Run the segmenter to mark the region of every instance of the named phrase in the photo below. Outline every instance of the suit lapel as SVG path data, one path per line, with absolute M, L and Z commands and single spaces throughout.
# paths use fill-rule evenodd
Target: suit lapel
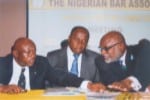
M 29 73 L 30 83 L 30 87 L 31 89 L 35 87 L 35 84 L 34 83 L 38 81 L 36 81 L 37 77 L 37 73 L 38 74 L 35 66 L 30 66 L 29 69 Z
M 85 51 L 82 53 L 81 64 L 80 76 L 85 76 L 87 72 L 88 68 L 87 70 L 88 66 L 87 63 L 84 62 L 86 62 L 88 57 L 86 53 L 86 51 Z
M 68 64 L 67 60 L 68 62 L 67 58 L 68 60 L 67 55 L 67 48 L 63 48 L 65 49 L 62 49 L 62 53 L 60 53 L 61 55 L 60 59 L 61 58 L 63 58 L 59 61 L 61 61 L 59 65 L 62 66 L 63 69 L 68 72 Z
M 67 48 L 62 48 L 64 49 L 59 50 L 56 55 L 56 58 L 55 56 L 53 60 L 52 58 L 53 62 L 52 66 L 53 66 L 57 69 L 61 69 L 67 72 L 68 72 L 68 68 L 67 55 Z
M 127 49 L 126 59 L 125 60 L 127 68 L 128 74 L 131 74 L 133 72 L 134 68 L 135 65 L 134 64 L 135 59 L 134 61 L 135 58 L 130 48 Z

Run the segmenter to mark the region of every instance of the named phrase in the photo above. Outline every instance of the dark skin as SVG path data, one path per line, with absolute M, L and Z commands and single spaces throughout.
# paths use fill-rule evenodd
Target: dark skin
M 87 29 L 83 27 L 79 27 L 77 28 L 73 31 L 72 32 L 69 37 L 68 40 L 69 46 L 71 49 L 73 53 L 80 54 L 86 49 L 89 38 L 89 33 Z M 101 83 L 97 83 L 91 84 L 91 82 L 88 86 L 89 89 L 92 90 L 96 92 L 102 92 L 107 88 Z
M 79 54 L 82 53 L 85 49 L 87 45 L 89 37 L 88 38 L 88 34 L 86 30 L 82 28 L 78 28 L 72 32 L 72 35 L 71 33 L 68 40 L 69 44 L 70 49 L 71 47 L 72 52 L 77 53 L 75 54 Z
M 114 31 L 110 31 L 112 32 L 109 32 L 103 36 L 100 42 L 99 48 L 100 47 L 105 49 L 101 49 L 101 53 L 104 58 L 106 63 L 110 63 L 118 60 L 123 55 L 126 50 L 126 44 L 123 37 L 120 32 Z M 122 81 L 118 82 L 113 82 L 112 84 L 108 85 L 108 88 L 121 91 L 128 91 L 132 90 L 131 85 L 132 81 L 127 78 L 128 79 L 123 79 Z M 106 50 L 105 48 L 110 48 Z
M 30 66 L 29 67 L 33 65 L 34 63 L 34 62 L 36 55 L 36 51 L 35 44 L 30 40 L 26 38 L 21 38 L 17 40 L 16 40 L 12 50 L 12 54 L 17 63 L 22 67 L 26 66 Z M 20 87 L 16 85 L 6 85 L 4 86 L 0 86 L 0 92 L 5 93 L 18 93 L 25 92 L 25 90 Z
M 26 66 L 31 67 L 34 63 L 36 56 L 36 49 L 35 45 L 33 41 L 27 38 L 20 38 L 16 40 L 13 47 L 12 52 L 14 58 L 18 64 L 22 67 Z M 3 93 L 11 93 L 9 94 L 20 93 L 25 92 L 25 90 L 16 85 L 4 85 L 0 86 L 0 92 Z M 89 82 L 87 86 L 87 88 L 91 90 L 92 91 L 98 92 L 99 91 L 103 91 L 105 90 L 105 86 L 101 85 L 103 84 L 97 83 L 91 83 Z
M 21 66 L 31 66 L 35 63 L 34 62 L 36 55 L 36 49 L 35 44 L 31 41 L 25 39 L 21 39 L 17 41 L 16 42 L 14 46 L 14 48 L 12 52 L 13 56 L 18 64 Z
M 101 53 L 104 58 L 106 63 L 110 63 L 116 61 L 122 56 L 126 49 L 126 46 L 124 42 L 123 41 L 122 36 L 121 38 L 120 34 L 113 32 L 111 32 L 103 36 L 99 44 L 100 44 L 99 47 L 104 48 L 109 48 L 109 49 L 108 50 L 102 49 L 101 48 Z M 111 47 L 110 49 L 109 47 Z

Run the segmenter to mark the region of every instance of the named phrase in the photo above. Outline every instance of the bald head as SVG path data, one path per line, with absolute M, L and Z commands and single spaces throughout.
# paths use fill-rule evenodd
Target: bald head
M 27 38 L 23 37 L 22 38 L 18 38 L 15 42 L 13 46 L 12 51 L 13 56 L 18 64 L 22 66 L 32 66 L 34 62 L 36 54 L 36 47 L 33 41 Z
M 15 42 L 12 49 L 14 50 L 15 49 L 19 49 L 26 45 L 31 45 L 35 47 L 35 45 L 33 41 L 27 38 L 23 37 L 19 38 L 15 41 Z
M 107 33 L 102 37 L 101 42 L 108 41 L 113 40 L 111 39 L 118 41 L 118 42 L 121 41 L 126 44 L 125 41 L 124 37 L 120 32 L 116 31 L 111 31 Z
M 100 44 L 99 44 L 101 49 L 101 53 L 104 57 L 105 61 L 108 63 L 115 61 L 117 61 L 122 56 L 126 49 L 126 43 L 124 37 L 120 32 L 116 31 L 111 31 L 107 33 L 102 37 L 102 39 L 100 40 Z

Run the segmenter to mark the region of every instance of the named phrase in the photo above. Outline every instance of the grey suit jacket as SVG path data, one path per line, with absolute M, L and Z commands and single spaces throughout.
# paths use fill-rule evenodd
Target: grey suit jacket
M 89 50 L 85 50 L 82 54 L 81 68 L 80 77 L 81 77 L 88 80 L 95 82 L 98 82 L 99 80 L 99 73 L 97 68 L 95 64 L 95 59 L 98 55 L 98 54 L 94 52 Z M 48 53 L 47 56 L 49 62 L 51 66 L 57 69 L 61 69 L 68 72 L 68 63 L 67 58 L 68 60 L 67 55 L 67 48 L 62 48 L 64 49 L 59 49 Z

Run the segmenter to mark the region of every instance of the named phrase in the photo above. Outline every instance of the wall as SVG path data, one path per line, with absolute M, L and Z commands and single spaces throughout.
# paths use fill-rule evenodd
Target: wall
M 9 53 L 10 53 L 11 46 L 12 46 L 16 38 L 26 36 L 26 0 L 0 0 L 0 56 L 4 56 L 8 54 Z
M 115 30 L 122 32 L 126 39 L 127 45 L 139 43 L 138 42 L 139 40 L 145 38 L 150 40 L 150 2 L 147 1 L 149 0 L 29 0 L 29 38 L 31 38 L 37 45 L 37 53 L 46 56 L 47 52 L 60 48 L 60 42 L 65 39 L 69 37 L 68 36 L 72 28 L 72 27 L 80 25 L 85 27 L 89 30 L 90 34 L 90 38 L 88 44 L 88 48 L 95 51 L 99 52 L 98 45 L 99 47 L 99 42 L 103 34 L 107 33 L 108 31 Z

